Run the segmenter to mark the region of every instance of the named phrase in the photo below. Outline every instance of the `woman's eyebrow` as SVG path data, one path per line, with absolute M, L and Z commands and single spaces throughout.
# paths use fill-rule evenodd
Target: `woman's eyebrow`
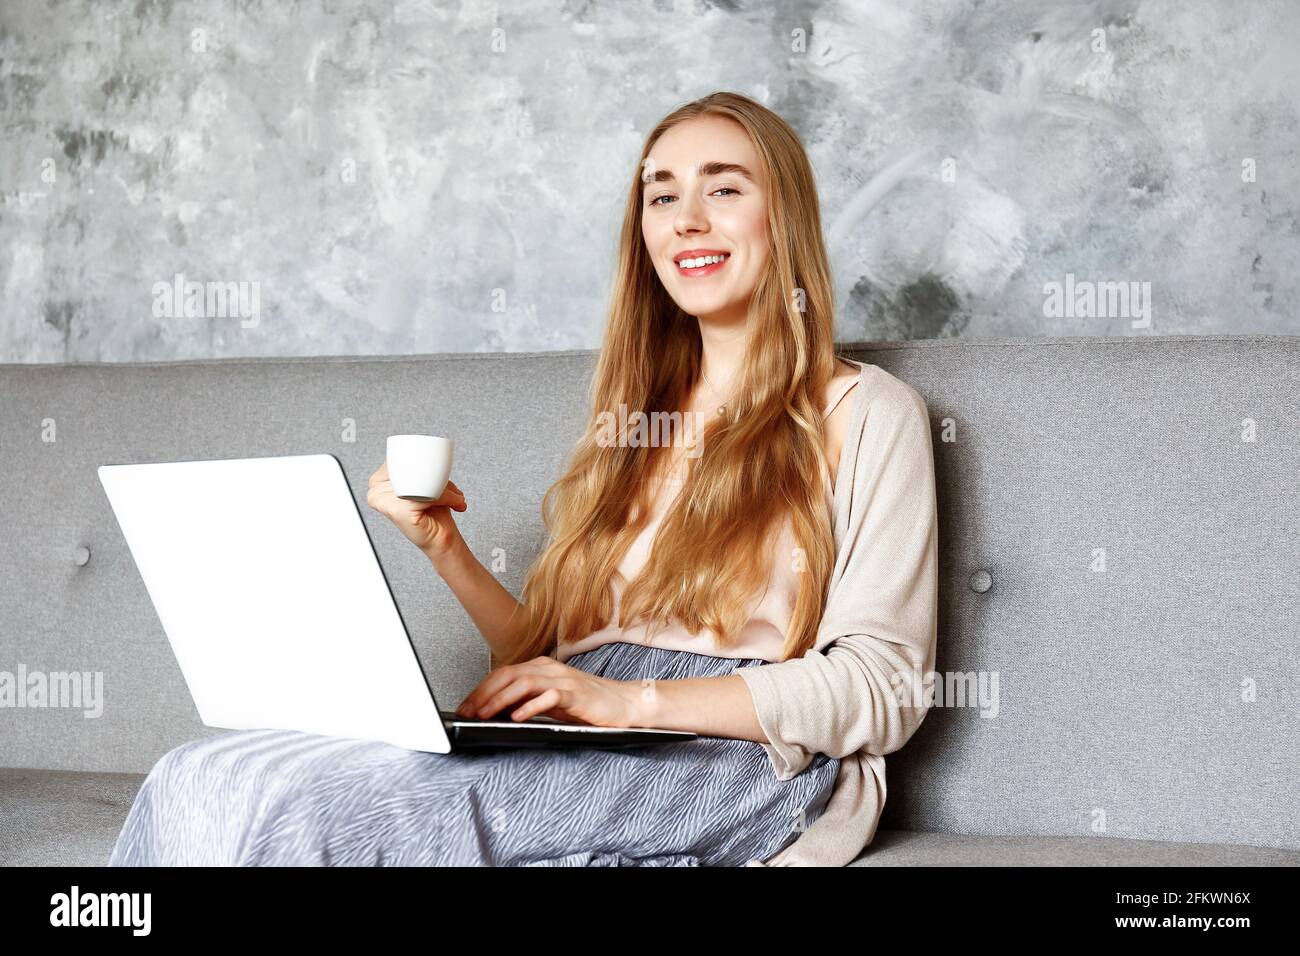
M 705 177 L 730 173 L 742 176 L 752 183 L 756 182 L 752 173 L 744 165 L 728 162 L 711 161 L 699 165 L 698 172 L 700 176 Z M 643 185 L 649 185 L 660 182 L 675 181 L 676 177 L 670 169 L 656 169 L 652 175 L 643 176 Z

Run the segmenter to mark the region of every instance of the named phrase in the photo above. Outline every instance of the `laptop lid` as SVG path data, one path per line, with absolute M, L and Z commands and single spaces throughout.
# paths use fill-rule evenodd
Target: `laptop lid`
M 409 749 L 445 754 L 451 750 L 446 731 L 339 461 L 329 453 L 307 455 L 99 466 L 98 474 L 204 724 L 229 729 L 273 728 L 384 741 Z

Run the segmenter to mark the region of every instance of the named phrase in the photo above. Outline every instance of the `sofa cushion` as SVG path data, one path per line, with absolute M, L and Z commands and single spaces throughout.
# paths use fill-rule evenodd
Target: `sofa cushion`
M 144 775 L 136 774 L 0 769 L 0 865 L 104 866 Z M 1300 865 L 1300 852 L 1252 847 L 1155 842 L 1098 837 L 1065 837 L 966 836 L 937 833 L 881 830 L 866 851 L 851 866 L 966 865 Z
M 1300 851 L 1233 845 L 1134 840 L 1110 837 L 1008 836 L 964 835 L 916 831 L 880 830 L 869 847 L 851 866 L 1295 866 L 1300 865 Z
M 118 835 L 145 774 L 60 771 L 0 768 L 0 866 L 106 866 Z

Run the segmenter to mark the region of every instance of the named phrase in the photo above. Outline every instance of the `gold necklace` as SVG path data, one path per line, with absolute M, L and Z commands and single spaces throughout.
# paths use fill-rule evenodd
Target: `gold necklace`
M 701 376 L 706 384 L 719 400 L 722 398 L 720 394 L 709 381 L 701 368 Z M 726 410 L 729 400 L 723 400 L 717 409 L 717 414 L 722 417 L 726 417 Z

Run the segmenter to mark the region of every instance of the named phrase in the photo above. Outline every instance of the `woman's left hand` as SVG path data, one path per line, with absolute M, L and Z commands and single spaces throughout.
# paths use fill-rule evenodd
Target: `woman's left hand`
M 645 702 L 653 697 L 653 681 L 631 682 L 602 678 L 564 664 L 549 656 L 542 656 L 518 664 L 506 665 L 493 670 L 462 702 L 455 712 L 461 716 L 486 718 L 497 715 L 508 708 L 514 708 L 508 716 L 515 721 L 523 721 L 541 715 L 564 721 L 608 727 L 641 727 Z

